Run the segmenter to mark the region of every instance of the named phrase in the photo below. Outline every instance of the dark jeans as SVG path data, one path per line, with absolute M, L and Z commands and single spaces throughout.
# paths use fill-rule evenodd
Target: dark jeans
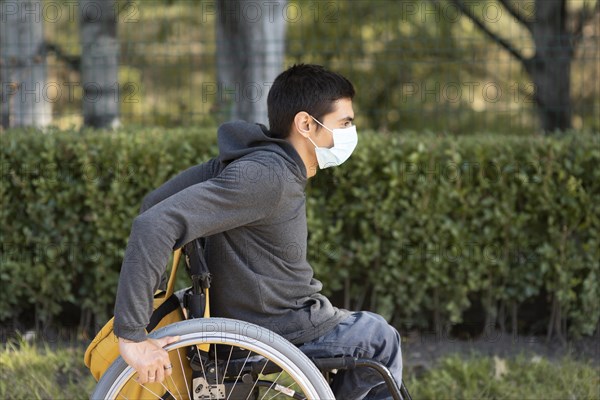
M 397 330 L 388 324 L 382 316 L 369 312 L 354 312 L 329 333 L 312 341 L 305 343 L 299 347 L 308 357 L 330 357 L 349 356 L 372 359 L 380 362 L 387 366 L 399 385 L 401 384 L 402 372 L 401 338 Z M 370 368 L 362 367 L 353 370 L 339 371 L 334 377 L 332 388 L 337 400 L 353 400 L 366 399 L 370 400 L 391 399 L 391 395 L 381 377 L 377 372 Z

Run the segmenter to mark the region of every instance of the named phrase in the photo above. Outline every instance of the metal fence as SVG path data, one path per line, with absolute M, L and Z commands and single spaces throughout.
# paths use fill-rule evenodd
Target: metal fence
M 568 126 L 583 130 L 600 131 L 600 52 L 599 48 L 600 24 L 597 0 L 562 0 L 561 16 L 541 15 L 540 0 L 509 1 L 505 0 L 440 1 L 428 0 L 321 1 L 315 0 L 279 1 L 238 1 L 227 18 L 250 21 L 277 18 L 285 19 L 285 37 L 267 32 L 264 40 L 284 41 L 283 62 L 275 67 L 282 69 L 294 63 L 319 63 L 348 76 L 356 85 L 355 110 L 360 127 L 389 131 L 422 130 L 456 133 L 495 132 L 527 133 L 538 131 L 545 125 L 540 109 L 547 107 L 547 119 L 566 111 Z M 166 0 L 114 1 L 118 43 L 118 78 L 110 95 L 117 104 L 121 123 L 166 126 L 197 124 L 214 125 L 232 117 L 232 105 L 242 100 L 264 101 L 271 82 L 265 81 L 224 83 L 219 79 L 216 28 L 218 8 L 216 1 Z M 4 112 L 23 95 L 48 104 L 49 123 L 62 127 L 81 126 L 84 122 L 82 102 L 87 94 L 82 87 L 80 21 L 82 2 L 71 0 L 31 2 L 3 0 L 1 4 L 2 24 L 7 27 L 7 17 L 38 18 L 43 25 L 45 80 L 21 94 L 9 78 L 3 78 L 2 93 Z M 544 23 L 559 30 L 556 41 L 540 41 L 535 27 Z M 562 70 L 539 80 L 541 59 L 546 69 L 555 67 Z M 563 92 L 559 97 L 547 92 L 549 80 Z M 557 51 L 552 55 L 566 42 L 571 53 Z M 552 105 L 539 98 L 560 98 Z M 9 67 L 4 56 L 1 68 L 5 70 Z M 546 51 L 546 59 L 533 57 Z

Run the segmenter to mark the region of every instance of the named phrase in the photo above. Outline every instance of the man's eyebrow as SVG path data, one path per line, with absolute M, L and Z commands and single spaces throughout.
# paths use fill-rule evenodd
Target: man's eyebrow
M 340 119 L 339 121 L 346 121 L 353 122 L 354 120 L 354 118 L 349 116 L 347 116 L 345 117 Z

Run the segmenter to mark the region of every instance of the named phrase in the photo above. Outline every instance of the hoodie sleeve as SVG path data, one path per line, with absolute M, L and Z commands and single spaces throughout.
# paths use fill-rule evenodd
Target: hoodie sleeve
M 152 299 L 172 251 L 197 238 L 208 236 L 241 226 L 255 223 L 266 217 L 275 209 L 281 198 L 282 186 L 274 169 L 284 167 L 264 158 L 255 160 L 239 160 L 231 163 L 216 177 L 188 187 L 166 198 L 143 212 L 134 219 L 120 274 L 115 309 L 114 331 L 117 336 L 136 341 L 146 340 L 146 329 L 152 310 Z

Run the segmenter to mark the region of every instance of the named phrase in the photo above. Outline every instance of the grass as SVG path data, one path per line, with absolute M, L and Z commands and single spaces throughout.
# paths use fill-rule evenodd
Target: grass
M 567 358 L 552 362 L 538 356 L 528 358 L 521 356 L 511 359 L 503 359 L 495 357 L 472 356 L 465 358 L 458 355 L 452 355 L 439 360 L 436 367 L 417 378 L 413 376 L 408 378 L 407 385 L 414 399 L 541 399 L 545 400 L 560 399 L 600 399 L 600 368 L 590 363 Z
M 418 376 L 414 375 L 409 366 L 405 379 L 414 399 L 544 399 L 600 399 L 600 368 L 587 362 L 566 358 L 552 362 L 540 357 L 528 357 L 521 356 L 511 359 L 473 355 L 467 356 L 451 355 L 440 359 L 433 368 Z M 83 348 L 61 348 L 53 349 L 48 346 L 38 346 L 22 341 L 5 344 L 0 346 L 0 399 L 87 399 L 96 382 L 82 364 Z
M 83 364 L 83 350 L 79 348 L 64 348 L 52 349 L 48 346 L 39 346 L 30 344 L 25 341 L 18 341 L 0 345 L 0 399 L 88 399 L 95 384 L 94 380 Z

